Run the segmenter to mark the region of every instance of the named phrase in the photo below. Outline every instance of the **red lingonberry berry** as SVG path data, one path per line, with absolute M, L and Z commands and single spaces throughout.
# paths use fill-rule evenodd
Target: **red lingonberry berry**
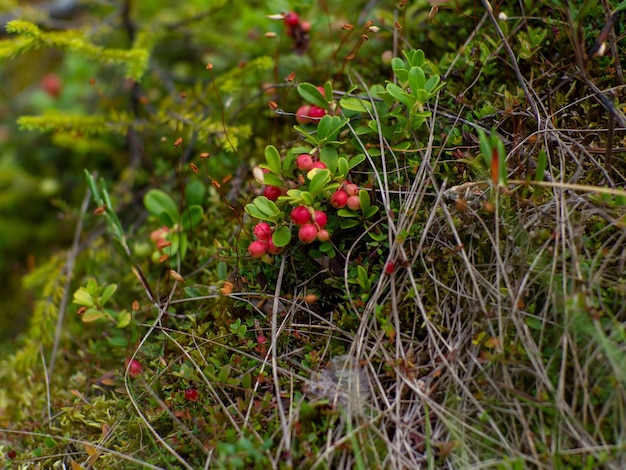
M 143 368 L 141 364 L 138 360 L 135 359 L 129 360 L 128 357 L 125 361 L 125 365 L 129 375 L 132 377 L 136 377 L 137 376 L 143 372 Z
M 197 389 L 193 388 L 190 388 L 185 390 L 185 398 L 189 401 L 196 401 L 198 398 L 198 394 L 199 396 Z
M 349 196 L 358 195 L 359 189 L 359 187 L 355 184 L 349 183 L 345 185 L 344 189 Z
M 302 154 L 297 157 L 296 161 L 296 165 L 300 170 L 304 171 L 308 171 L 313 168 L 314 163 L 312 157 L 308 154 Z
M 16 459 L 17 455 L 17 452 L 13 449 L 7 452 L 7 457 L 12 460 Z
M 311 215 L 308 207 L 301 205 L 294 208 L 291 213 L 290 217 L 293 222 L 297 225 L 301 226 L 308 223 L 311 219 Z
M 312 224 L 308 223 L 300 227 L 298 234 L 299 240 L 303 243 L 308 244 L 313 242 L 316 238 L 318 234 L 318 230 L 316 226 Z
M 300 23 L 300 19 L 298 15 L 294 12 L 290 12 L 285 15 L 284 20 L 284 21 L 287 26 L 292 28 L 296 26 Z
M 281 188 L 277 187 L 278 186 L 267 185 L 264 189 L 263 194 L 266 198 L 272 201 L 276 201 L 277 200 L 280 195 L 281 197 L 282 192 Z
M 348 196 L 346 192 L 342 190 L 337 190 L 331 197 L 330 202 L 333 207 L 337 208 L 341 208 L 345 206 L 347 204 Z
M 309 105 L 302 105 L 304 106 L 300 106 L 296 112 L 296 120 L 299 124 L 304 125 L 312 123 L 313 121 L 309 116 L 309 114 L 311 106 Z
M 248 253 L 254 258 L 260 258 L 264 256 L 267 252 L 268 248 L 268 242 L 266 241 L 257 240 L 250 243 L 248 247 Z
M 325 169 L 327 168 L 326 164 L 320 161 L 315 161 L 312 166 L 312 168 L 316 168 Z
M 394 272 L 395 268 L 395 263 L 392 261 L 388 261 L 385 266 L 384 268 L 384 272 L 389 275 L 390 275 Z
M 327 223 L 327 216 L 325 212 L 319 210 L 315 210 L 314 214 L 314 218 L 315 222 L 318 226 L 321 229 L 325 227 Z
M 46 74 L 41 78 L 40 85 L 44 92 L 53 98 L 57 98 L 60 94 L 62 90 L 63 84 L 61 79 L 58 75 L 54 74 Z
M 317 235 L 317 239 L 321 242 L 325 242 L 329 240 L 330 239 L 330 235 L 327 229 L 322 229 L 318 231 Z
M 268 243 L 268 253 L 273 255 L 277 255 L 283 252 L 284 248 L 285 247 L 278 247 L 276 246 L 271 238 L 269 238 Z
M 326 113 L 326 112 L 327 111 L 320 107 L 313 105 L 311 105 L 309 110 L 308 115 L 311 118 L 319 118 L 323 117 Z
M 259 240 L 263 241 L 268 240 L 271 236 L 271 228 L 268 223 L 262 222 L 261 222 L 254 227 L 253 232 L 254 236 Z
M 360 196 L 354 195 L 353 196 L 349 196 L 347 200 L 347 205 L 351 210 L 355 210 L 355 211 L 360 209 L 361 205 L 359 197 Z

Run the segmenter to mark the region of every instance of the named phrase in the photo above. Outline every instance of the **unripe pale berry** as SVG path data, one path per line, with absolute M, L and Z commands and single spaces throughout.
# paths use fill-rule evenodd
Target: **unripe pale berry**
M 347 205 L 351 210 L 355 210 L 355 211 L 360 209 L 361 205 L 360 201 L 359 196 L 355 195 L 351 196 L 349 196 L 347 200 Z
M 359 189 L 359 187 L 355 184 L 349 183 L 345 185 L 344 189 L 349 196 L 358 195 Z
M 327 216 L 325 212 L 319 210 L 315 210 L 314 214 L 314 218 L 315 222 L 318 226 L 321 229 L 325 227 L 327 223 Z
M 333 207 L 338 208 L 342 208 L 347 204 L 348 196 L 346 192 L 342 190 L 337 190 L 331 197 L 330 202 Z
M 253 232 L 254 236 L 259 240 L 263 241 L 268 240 L 271 236 L 271 228 L 268 223 L 262 222 L 261 222 L 254 227 Z
M 314 163 L 312 157 L 308 154 L 302 154 L 297 157 L 296 161 L 296 165 L 300 170 L 304 171 L 308 171 L 313 168 Z
M 309 124 L 313 122 L 309 115 L 310 110 L 311 106 L 309 105 L 304 105 L 300 107 L 299 107 L 297 111 L 296 112 L 296 120 L 299 124 L 304 125 Z
M 313 242 L 316 238 L 318 234 L 318 229 L 312 224 L 308 223 L 300 227 L 298 234 L 299 240 L 303 243 L 308 244 Z
M 291 213 L 290 217 L 293 222 L 297 225 L 301 226 L 308 223 L 311 219 L 311 215 L 309 209 L 305 206 L 301 205 L 294 208 Z
M 254 258 L 260 258 L 264 256 L 267 252 L 268 248 L 268 242 L 266 241 L 257 240 L 252 242 L 251 242 L 248 248 L 248 253 Z
M 281 197 L 282 192 L 281 188 L 280 188 L 276 186 L 268 185 L 264 188 L 263 195 L 268 199 L 272 201 L 276 201 L 277 200 L 280 195 Z
M 318 231 L 317 235 L 317 239 L 321 242 L 325 242 L 329 240 L 330 236 L 330 235 L 327 229 L 322 229 Z

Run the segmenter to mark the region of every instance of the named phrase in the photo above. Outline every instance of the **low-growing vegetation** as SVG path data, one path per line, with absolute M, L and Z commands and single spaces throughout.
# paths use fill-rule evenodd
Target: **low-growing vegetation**
M 86 2 L 61 11 L 6 3 L 12 15 L 0 44 L 3 78 L 7 78 L 5 150 L 0 154 L 1 216 L 6 234 L 0 238 L 8 294 L 5 343 L 0 364 L 0 462 L 7 468 L 368 468 L 620 469 L 626 466 L 626 154 L 620 17 L 626 2 L 519 2 L 514 4 L 458 1 L 372 2 L 197 2 Z M 26 87 L 10 71 L 30 69 Z

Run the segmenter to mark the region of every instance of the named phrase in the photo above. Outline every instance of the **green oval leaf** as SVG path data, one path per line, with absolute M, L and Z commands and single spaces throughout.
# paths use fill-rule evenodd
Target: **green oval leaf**
M 263 180 L 264 184 L 269 185 L 280 187 L 281 187 L 285 184 L 284 183 L 282 179 L 276 175 L 272 173 L 265 173 L 263 176 Z
M 268 145 L 265 149 L 265 157 L 268 165 L 268 169 L 275 174 L 280 174 L 281 170 L 281 162 L 280 155 L 277 149 L 273 145 Z
M 337 214 L 341 217 L 350 218 L 355 218 L 360 216 L 355 212 L 350 209 L 344 208 L 337 210 Z
M 409 84 L 411 88 L 411 92 L 414 94 L 418 93 L 419 90 L 424 90 L 426 79 L 425 81 L 425 76 L 424 72 L 420 67 L 414 66 L 409 71 Z
M 206 188 L 205 184 L 200 181 L 196 180 L 192 180 L 187 183 L 185 187 L 185 200 L 188 205 L 203 205 L 206 193 Z
M 324 163 L 331 174 L 335 174 L 337 170 L 338 155 L 337 148 L 329 146 L 325 146 L 320 149 L 320 160 Z
M 202 207 L 198 205 L 190 205 L 184 212 L 182 216 L 182 225 L 184 230 L 189 230 L 199 225 L 202 218 L 204 212 Z
M 309 103 L 315 105 L 324 109 L 328 109 L 328 102 L 322 94 L 317 88 L 317 87 L 309 83 L 302 83 L 298 86 L 297 90 L 301 97 Z
M 91 307 L 95 304 L 92 296 L 84 287 L 80 287 L 74 294 L 73 298 L 73 302 L 76 304 L 87 307 Z
M 312 180 L 310 181 L 308 190 L 313 197 L 317 196 L 324 188 L 327 183 L 331 181 L 330 170 L 326 169 L 322 169 L 316 172 Z
M 349 161 L 349 169 L 352 169 L 364 161 L 365 161 L 366 158 L 364 154 L 360 154 L 353 156 Z
M 274 244 L 278 247 L 283 247 L 287 246 L 290 242 L 292 236 L 291 231 L 288 226 L 283 226 L 276 229 L 272 235 L 272 240 Z
M 124 328 L 130 324 L 132 317 L 131 313 L 127 311 L 123 311 L 118 313 L 118 320 L 116 326 L 118 328 Z
M 90 308 L 83 314 L 81 318 L 83 322 L 92 322 L 103 318 L 106 316 L 105 313 L 99 310 L 92 308 Z
M 339 177 L 343 179 L 348 175 L 349 169 L 349 165 L 348 160 L 344 157 L 339 157 L 338 160 L 338 168 L 337 172 Z
M 340 100 L 340 104 L 341 108 L 347 110 L 356 112 L 365 113 L 372 110 L 372 106 L 370 102 L 362 99 L 351 97 L 345 97 Z
M 364 190 L 360 189 L 362 190 L 359 190 L 359 199 L 361 207 L 361 210 L 365 213 L 369 208 L 371 204 L 371 200 L 368 191 Z
M 117 284 L 112 284 L 110 285 L 109 285 L 103 290 L 100 301 L 100 305 L 103 306 L 108 302 L 112 295 L 116 292 L 117 288 Z
M 151 189 L 144 197 L 144 205 L 150 213 L 158 217 L 166 225 L 170 227 L 176 223 L 178 219 L 178 209 L 171 197 L 161 190 L 157 189 Z

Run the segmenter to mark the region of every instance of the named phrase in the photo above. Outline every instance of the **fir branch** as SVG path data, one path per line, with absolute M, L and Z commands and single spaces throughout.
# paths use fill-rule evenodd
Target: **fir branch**
M 135 47 L 128 49 L 105 48 L 89 42 L 82 32 L 75 30 L 45 32 L 33 23 L 21 20 L 14 20 L 7 23 L 6 29 L 8 33 L 16 34 L 20 36 L 0 46 L 0 59 L 13 58 L 32 49 L 43 47 L 55 47 L 69 52 L 73 52 L 95 61 L 118 65 L 123 65 L 126 69 L 126 77 L 138 82 L 147 69 L 150 55 L 149 50 L 142 47 Z
M 44 116 L 22 116 L 16 120 L 20 129 L 28 131 L 51 132 L 61 131 L 64 132 L 79 132 L 86 135 L 117 133 L 115 134 L 125 135 L 128 129 L 128 123 L 107 121 L 104 116 L 49 115 Z

